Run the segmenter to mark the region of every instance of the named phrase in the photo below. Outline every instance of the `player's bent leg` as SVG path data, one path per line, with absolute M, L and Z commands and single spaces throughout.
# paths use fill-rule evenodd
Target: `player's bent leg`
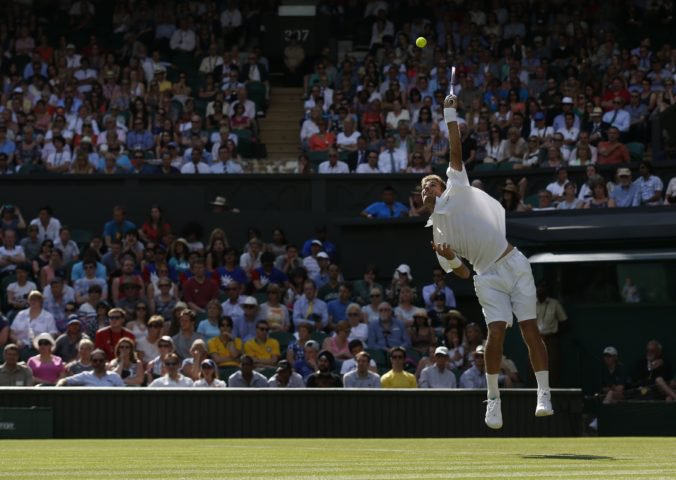
M 548 361 L 546 348 L 539 332 L 535 318 L 519 322 L 522 336 L 528 348 L 529 356 L 538 385 L 538 391 L 536 408 L 535 413 L 536 416 L 548 416 L 554 413 L 551 401 L 551 395 L 549 385 Z
M 498 379 L 502 357 L 504 340 L 507 326 L 507 322 L 503 321 L 496 321 L 488 323 L 488 336 L 485 348 L 485 357 L 487 388 L 487 406 L 485 418 L 485 422 L 488 427 L 494 429 L 498 429 L 502 427 L 503 423 L 501 409 L 501 402 L 498 384 Z

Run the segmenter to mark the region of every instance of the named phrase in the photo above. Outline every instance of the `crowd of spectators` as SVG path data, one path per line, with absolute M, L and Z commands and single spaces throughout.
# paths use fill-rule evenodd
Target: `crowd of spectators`
M 0 175 L 31 173 L 116 174 L 241 173 L 246 166 L 241 158 L 257 155 L 258 119 L 264 113 L 269 95 L 269 62 L 259 47 L 258 30 L 262 13 L 270 6 L 258 1 L 243 2 L 241 11 L 235 2 L 133 2 L 126 0 L 99 2 L 79 0 L 58 2 L 53 8 L 36 9 L 9 2 L 2 4 L 3 19 L 0 23 Z
M 346 281 L 337 262 L 337 248 L 322 227 L 302 245 L 289 244 L 282 229 L 276 227 L 267 243 L 257 228 L 250 228 L 248 242 L 238 250 L 232 247 L 222 229 L 213 230 L 204 244 L 196 233 L 178 238 L 159 207 L 154 206 L 140 227 L 128 220 L 124 208 L 115 207 L 101 234 L 76 244 L 71 231 L 46 205 L 28 222 L 17 207 L 15 217 L 2 216 L 0 258 L 0 307 L 0 347 L 4 348 L 6 364 L 0 368 L 2 384 L 170 386 L 184 386 L 198 381 L 200 386 L 327 386 L 355 385 L 440 387 L 449 386 L 482 387 L 483 330 L 456 309 L 456 301 L 441 269 L 435 269 L 429 281 L 414 282 L 410 266 L 402 264 L 389 276 L 380 277 L 375 266 L 367 266 L 362 278 Z M 514 363 L 505 359 L 504 384 L 521 384 Z M 27 361 L 26 367 L 16 365 L 19 360 Z
M 673 5 L 662 2 L 543 2 L 426 2 L 425 7 L 408 2 L 393 4 L 376 0 L 365 3 L 363 14 L 371 32 L 369 51 L 363 58 L 348 55 L 335 62 L 325 52 L 305 80 L 307 97 L 300 135 L 303 150 L 300 170 L 322 173 L 385 173 L 404 172 L 422 174 L 445 172 L 449 151 L 442 101 L 452 88 L 458 98 L 463 160 L 467 169 L 477 171 L 552 168 L 571 166 L 608 165 L 627 167 L 643 159 L 647 148 L 656 162 L 666 158 L 659 115 L 675 102 L 676 52 L 669 43 L 658 43 L 649 37 L 634 41 L 622 28 L 638 29 L 652 21 L 670 26 Z M 664 188 L 655 180 L 641 195 L 638 203 L 657 203 L 656 188 Z M 427 47 L 418 49 L 413 42 L 421 35 L 427 39 Z M 551 198 L 558 204 L 564 194 L 558 187 Z M 605 201 L 589 202 L 590 196 L 579 197 L 593 207 Z M 323 13 L 337 15 L 346 11 L 328 9 Z M 563 208 L 576 208 L 570 198 Z M 625 3 L 630 4 L 630 16 L 626 16 Z

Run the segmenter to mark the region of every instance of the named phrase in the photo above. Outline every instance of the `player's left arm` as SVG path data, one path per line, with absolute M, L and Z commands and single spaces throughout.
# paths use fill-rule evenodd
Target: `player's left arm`
M 457 120 L 457 110 L 458 101 L 457 96 L 450 94 L 444 99 L 444 117 L 448 130 L 448 137 L 450 153 L 450 165 L 453 170 L 459 171 L 463 170 L 461 137 Z
M 464 279 L 470 278 L 471 272 L 469 269 L 455 253 L 453 249 L 447 244 L 436 244 L 432 241 L 431 243 L 432 247 L 436 254 L 446 260 L 447 265 L 453 272 L 457 276 Z M 456 265 L 459 261 L 460 265 Z M 445 268 L 445 270 L 449 270 Z

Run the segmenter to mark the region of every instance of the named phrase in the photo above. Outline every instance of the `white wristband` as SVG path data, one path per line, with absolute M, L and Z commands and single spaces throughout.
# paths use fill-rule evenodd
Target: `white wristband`
M 448 260 L 448 264 L 450 268 L 454 270 L 462 266 L 462 262 L 459 258 L 458 255 L 451 260 Z
M 446 123 L 457 122 L 457 112 L 455 108 L 450 108 L 446 107 L 448 108 L 444 108 L 444 118 Z

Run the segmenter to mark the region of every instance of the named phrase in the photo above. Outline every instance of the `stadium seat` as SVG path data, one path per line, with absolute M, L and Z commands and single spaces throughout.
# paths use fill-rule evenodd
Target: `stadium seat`
M 514 168 L 514 163 L 512 162 L 502 162 L 498 164 L 498 170 L 513 170 Z
M 275 367 L 271 368 L 266 368 L 258 371 L 260 373 L 266 377 L 268 379 L 272 377 L 276 372 L 276 368 Z
M 316 332 L 315 332 L 311 335 L 311 339 L 317 341 L 321 347 L 324 341 L 329 335 L 324 332 L 320 331 Z
M 380 349 L 366 349 L 370 356 L 376 363 L 380 373 L 380 369 L 383 368 L 386 372 L 389 367 L 387 356 L 385 351 Z
M 311 163 L 314 167 L 318 167 L 319 164 L 327 160 L 328 160 L 328 151 L 321 151 L 317 152 L 309 152 L 308 156 Z
M 629 152 L 631 161 L 634 162 L 639 162 L 643 160 L 645 150 L 645 146 L 641 143 L 637 142 L 633 142 L 626 144 L 626 146 Z
M 265 111 L 265 107 L 266 89 L 265 84 L 258 82 L 249 82 L 246 86 L 247 94 L 248 98 L 255 103 L 256 107 L 256 112 Z
M 219 367 L 219 375 L 220 379 L 227 382 L 228 379 L 231 375 L 239 370 L 239 367 L 231 366 L 227 367 Z
M 473 170 L 474 172 L 485 171 L 492 171 L 497 169 L 497 164 L 493 163 L 479 163 L 474 166 Z
M 10 308 L 7 302 L 7 288 L 9 284 L 14 282 L 16 279 L 14 274 L 9 274 L 4 277 L 0 283 L 0 311 L 6 311 Z
M 535 208 L 537 208 L 539 203 L 538 200 L 538 194 L 531 194 L 533 195 L 526 196 L 524 200 L 525 205 L 530 205 Z

